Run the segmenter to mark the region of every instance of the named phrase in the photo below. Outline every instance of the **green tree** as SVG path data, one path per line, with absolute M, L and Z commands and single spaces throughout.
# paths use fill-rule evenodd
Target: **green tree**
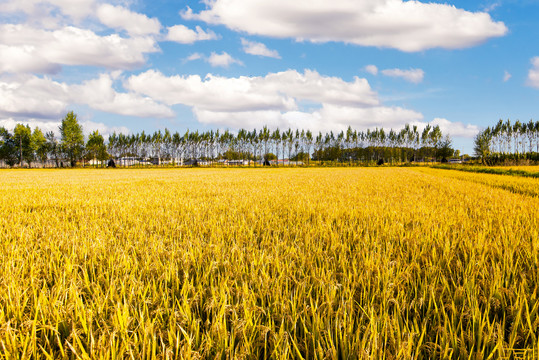
M 437 153 L 440 146 L 440 140 L 441 142 L 443 136 L 440 128 L 437 124 L 429 134 L 429 139 L 431 147 L 434 148 L 434 160 L 436 163 L 436 153 Z
M 3 160 L 8 166 L 13 167 L 17 162 L 17 157 L 18 151 L 17 144 L 14 137 L 8 130 L 3 127 L 0 127 L 0 160 Z
M 50 131 L 48 132 L 47 132 L 45 136 L 46 140 L 46 144 L 45 144 L 47 152 L 55 161 L 56 165 L 56 167 L 60 167 L 59 160 L 60 150 L 60 145 L 54 134 L 54 132 Z
M 262 130 L 260 130 L 259 137 L 263 144 L 264 152 L 263 156 L 264 160 L 269 160 L 266 155 L 270 152 L 269 151 L 268 145 L 271 138 L 271 134 L 270 131 L 267 126 L 264 126 Z
M 310 158 L 311 148 L 313 144 L 313 135 L 311 131 L 309 130 L 308 129 L 305 135 L 305 142 L 307 149 L 306 154 L 307 152 L 307 162 L 309 166 L 310 164 Z
M 452 147 L 452 141 L 448 134 L 440 141 L 440 144 L 436 155 L 442 159 L 442 161 L 446 160 L 454 155 L 455 151 Z
M 19 164 L 22 168 L 23 160 L 27 161 L 29 168 L 34 158 L 34 153 L 32 147 L 32 133 L 31 129 L 28 125 L 16 124 L 14 131 L 14 137 L 18 147 L 18 152 Z
M 32 133 L 31 147 L 34 153 L 41 162 L 43 164 L 46 162 L 48 153 L 47 140 L 45 136 L 41 130 L 37 126 Z
M 95 163 L 97 160 L 102 161 L 106 160 L 109 156 L 104 140 L 103 136 L 96 130 L 90 134 L 86 146 L 87 153 L 88 159 L 93 159 Z
M 490 129 L 487 128 L 486 130 L 481 132 L 477 134 L 474 140 L 474 150 L 475 154 L 481 158 L 483 164 L 486 164 L 486 160 L 490 153 L 491 136 Z
M 76 166 L 76 160 L 80 158 L 84 149 L 84 139 L 82 127 L 78 122 L 76 114 L 71 111 L 64 118 L 59 128 L 61 135 L 61 147 L 63 151 L 69 159 L 72 167 Z

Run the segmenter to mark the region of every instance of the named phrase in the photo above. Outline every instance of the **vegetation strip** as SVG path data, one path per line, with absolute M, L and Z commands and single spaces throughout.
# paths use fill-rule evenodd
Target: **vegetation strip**
M 400 130 L 369 129 L 365 131 L 355 130 L 350 126 L 345 130 L 313 133 L 309 130 L 299 129 L 271 129 L 267 126 L 252 130 L 240 129 L 236 132 L 213 130 L 203 132 L 187 130 L 183 135 L 178 132 L 172 133 L 167 129 L 149 134 L 144 132 L 133 134 L 111 133 L 107 139 L 97 131 L 90 133 L 86 143 L 82 128 L 73 112 L 69 112 L 62 121 L 59 131 L 61 136 L 58 140 L 55 133 L 51 131 L 45 134 L 37 127 L 33 130 L 27 125 L 17 124 L 12 134 L 8 129 L 0 127 L 0 167 L 72 167 L 89 165 L 94 167 L 115 166 L 131 167 L 160 166 L 224 166 L 279 165 L 284 166 L 311 165 L 311 160 L 315 160 L 320 165 L 332 164 L 351 165 L 398 163 L 422 160 L 422 162 L 447 158 L 459 153 L 452 148 L 452 141 L 448 134 L 444 137 L 439 126 L 426 126 L 421 132 L 416 125 L 406 125 Z
M 535 173 L 530 172 L 522 170 L 505 169 L 484 167 L 457 166 L 455 165 L 433 165 L 432 167 L 437 169 L 452 170 L 467 172 L 488 174 L 497 175 L 515 176 L 522 177 L 535 178 L 539 178 L 539 172 Z
M 527 123 L 523 123 L 518 120 L 513 123 L 510 120 L 504 121 L 500 119 L 496 125 L 485 129 L 477 134 L 474 140 L 474 153 L 479 156 L 485 165 L 494 165 L 510 163 L 518 163 L 523 161 L 539 163 L 539 121 L 535 121 L 531 120 Z

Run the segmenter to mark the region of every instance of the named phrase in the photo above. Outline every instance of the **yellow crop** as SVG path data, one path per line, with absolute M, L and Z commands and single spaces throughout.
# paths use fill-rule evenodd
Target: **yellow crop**
M 523 356 L 538 357 L 539 309 L 538 293 L 539 215 L 538 180 L 420 168 L 311 168 L 305 169 L 191 169 L 0 171 L 0 358 L 183 359 L 217 358 L 378 359 L 479 359 Z

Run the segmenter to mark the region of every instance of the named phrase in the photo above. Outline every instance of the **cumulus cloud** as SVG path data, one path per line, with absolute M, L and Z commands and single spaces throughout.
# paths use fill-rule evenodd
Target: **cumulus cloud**
M 98 78 L 83 82 L 81 85 L 74 85 L 70 86 L 69 90 L 72 95 L 71 100 L 76 103 L 80 103 L 85 104 L 96 110 L 122 115 L 140 117 L 172 117 L 174 114 L 170 108 L 156 102 L 151 98 L 131 93 L 120 93 L 113 89 L 113 78 L 108 74 L 101 74 Z
M 216 67 L 222 67 L 227 68 L 231 65 L 234 64 L 243 65 L 243 63 L 239 60 L 235 59 L 230 55 L 226 52 L 221 52 L 223 53 L 219 54 L 212 52 L 210 56 L 207 59 L 207 61 L 211 66 Z
M 329 103 L 344 106 L 374 106 L 379 105 L 378 97 L 365 79 L 356 78 L 350 83 L 336 77 L 325 77 L 314 71 L 306 70 L 303 74 L 293 70 L 269 74 L 264 77 L 243 77 L 231 78 L 209 75 L 203 79 L 197 75 L 168 77 L 157 71 L 151 70 L 141 74 L 132 76 L 125 82 L 124 87 L 134 92 L 146 95 L 156 100 L 169 105 L 183 104 L 217 112 L 230 112 L 276 110 L 280 111 L 289 110 L 296 110 L 298 106 L 295 98 L 316 103 Z
M 70 85 L 54 81 L 48 77 L 42 78 L 31 75 L 0 78 L 0 117 L 48 119 L 60 117 L 65 112 L 71 104 L 87 105 L 93 109 L 121 115 L 144 117 L 170 117 L 174 115 L 170 108 L 156 102 L 148 97 L 133 93 L 120 93 L 113 89 L 113 77 L 106 73 L 97 78 L 80 84 Z
M 67 17 L 73 21 L 79 21 L 93 14 L 96 0 L 9 0 L 3 0 L 0 4 L 0 13 L 6 14 L 17 13 L 24 13 L 28 18 L 29 22 L 34 23 L 48 23 L 52 26 L 57 25 L 58 21 L 63 17 Z
M 531 61 L 532 65 L 532 69 L 529 70 L 528 77 L 528 84 L 533 87 L 538 88 L 539 88 L 539 57 L 534 57 Z
M 414 69 L 404 70 L 395 68 L 397 69 L 390 69 L 382 70 L 382 74 L 386 76 L 393 77 L 401 78 L 409 82 L 417 84 L 423 81 L 424 75 L 424 71 L 420 69 Z
M 91 31 L 70 26 L 51 31 L 34 28 L 22 25 L 5 24 L 0 26 L 0 45 L 9 56 L 0 56 L 0 69 L 4 72 L 33 72 L 52 73 L 58 71 L 62 65 L 86 65 L 117 69 L 131 69 L 145 64 L 145 55 L 158 51 L 155 40 L 150 37 L 123 38 L 116 34 L 105 36 L 100 36 Z M 22 61 L 14 61 L 14 57 L 18 57 Z
M 67 99 L 69 92 L 67 84 L 55 82 L 48 78 L 39 78 L 35 76 L 20 76 L 22 77 L 0 79 L 0 116 L 11 117 L 45 118 L 57 116 L 62 113 L 67 107 Z
M 219 38 L 214 32 L 210 30 L 204 31 L 200 26 L 196 26 L 195 30 L 190 29 L 183 25 L 175 25 L 167 28 L 168 32 L 165 39 L 169 41 L 177 42 L 183 44 L 192 44 L 198 41 L 212 40 L 216 40 Z
M 457 49 L 474 46 L 491 38 L 505 35 L 508 31 L 503 22 L 495 22 L 487 12 L 472 12 L 457 8 L 453 5 L 399 0 L 337 0 L 333 1 L 287 0 L 214 0 L 205 2 L 208 8 L 196 14 L 189 8 L 182 12 L 183 18 L 204 21 L 211 24 L 222 24 L 233 30 L 250 34 L 268 36 L 279 38 L 293 38 L 299 41 L 323 42 L 336 41 L 360 45 L 393 48 L 408 52 L 415 52 L 433 48 Z
M 61 66 L 56 63 L 52 63 L 36 52 L 34 47 L 25 45 L 21 46 L 8 46 L 0 44 L 0 69 L 0 73 L 44 73 L 48 74 L 57 73 L 61 70 Z
M 253 55 L 272 58 L 281 59 L 281 57 L 277 51 L 268 49 L 265 44 L 257 42 L 252 41 L 242 38 L 241 41 L 243 47 L 243 51 L 248 54 Z
M 505 82 L 509 81 L 512 77 L 512 75 L 507 71 L 505 71 L 504 74 L 503 81 Z
M 27 73 L 54 74 L 61 71 L 62 66 L 96 66 L 111 69 L 133 69 L 144 65 L 148 54 L 159 51 L 156 40 L 161 28 L 160 22 L 156 19 L 151 19 L 144 15 L 133 12 L 124 7 L 98 3 L 102 1 L 88 0 L 0 0 L 0 13 L 7 14 L 13 23 L 0 24 L 0 73 Z M 129 36 L 116 34 L 100 35 L 93 31 L 79 26 L 83 19 L 85 24 L 89 21 L 98 20 L 109 28 L 125 30 Z
M 306 70 L 302 73 L 292 70 L 276 73 L 270 73 L 262 77 L 248 77 L 244 76 L 233 78 L 209 75 L 202 79 L 199 75 L 181 76 L 166 76 L 159 72 L 152 70 L 130 77 L 123 83 L 126 89 L 154 99 L 170 106 L 180 104 L 190 106 L 199 122 L 206 124 L 234 128 L 257 126 L 265 124 L 271 127 L 297 127 L 320 131 L 345 129 L 349 125 L 361 128 L 377 126 L 392 127 L 403 126 L 406 122 L 421 121 L 424 116 L 416 111 L 402 108 L 385 106 L 380 103 L 377 93 L 372 90 L 367 80 L 355 77 L 352 81 L 346 81 L 340 78 L 324 76 L 315 71 Z
M 108 4 L 103 4 L 97 8 L 97 18 L 105 25 L 114 29 L 122 29 L 133 36 L 156 34 L 160 33 L 161 25 L 158 19 L 154 18 L 149 18 L 145 15 L 133 12 L 121 6 L 115 6 Z
M 452 122 L 444 118 L 436 118 L 428 124 L 432 126 L 439 126 L 443 134 L 447 134 L 451 136 L 458 137 L 473 138 L 480 130 L 478 126 L 470 124 L 466 125 L 460 122 Z
M 217 112 L 233 112 L 271 110 L 279 110 L 295 109 L 295 104 L 293 100 L 281 95 L 275 90 L 264 86 L 264 78 L 254 77 L 229 78 L 209 75 L 204 79 L 197 75 L 181 76 L 177 75 L 168 77 L 155 70 L 150 70 L 143 73 L 129 77 L 124 84 L 124 88 L 149 97 L 168 105 L 174 105 L 181 104 Z
M 369 73 L 373 75 L 377 75 L 379 70 L 378 70 L 377 66 L 373 65 L 368 65 L 363 69 L 368 73 Z

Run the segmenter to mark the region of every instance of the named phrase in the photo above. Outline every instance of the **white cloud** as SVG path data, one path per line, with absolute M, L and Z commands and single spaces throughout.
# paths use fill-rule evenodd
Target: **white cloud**
M 326 122 L 331 122 L 326 128 L 329 132 L 335 122 L 339 131 L 350 125 L 355 128 L 364 129 L 378 127 L 389 129 L 390 128 L 399 128 L 409 123 L 423 120 L 423 115 L 416 111 L 399 107 L 391 107 L 382 105 L 370 107 L 360 107 L 356 108 L 331 105 L 325 105 L 321 111 L 322 117 Z
M 214 32 L 210 30 L 204 31 L 200 26 L 196 26 L 195 30 L 190 29 L 183 25 L 176 25 L 168 28 L 168 32 L 165 39 L 169 41 L 177 42 L 183 44 L 193 44 L 194 42 L 208 40 L 215 40 L 219 38 Z
M 13 117 L 46 118 L 53 117 L 58 115 L 65 111 L 67 104 L 66 100 L 69 94 L 67 85 L 55 82 L 48 78 L 40 78 L 33 76 L 20 76 L 22 77 L 0 79 L 0 116 Z
M 487 12 L 472 12 L 459 9 L 452 5 L 414 1 L 392 0 L 337 0 L 333 1 L 289 0 L 209 0 L 205 2 L 208 8 L 196 14 L 189 8 L 181 14 L 186 19 L 200 20 L 212 24 L 222 24 L 233 30 L 252 34 L 282 38 L 292 38 L 302 41 L 323 42 L 336 41 L 366 46 L 387 47 L 409 52 L 421 51 L 432 48 L 444 48 L 449 49 L 464 48 L 477 45 L 491 38 L 505 35 L 508 30 L 502 22 L 495 22 Z
M 136 13 L 120 6 L 115 6 L 108 4 L 103 4 L 97 8 L 97 18 L 105 25 L 114 29 L 123 29 L 133 36 L 156 34 L 160 33 L 161 25 L 158 19 L 154 18 L 149 18 L 145 15 Z
M 82 121 L 81 124 L 83 128 L 83 131 L 86 137 L 94 131 L 98 130 L 97 131 L 106 138 L 113 133 L 117 133 L 128 134 L 132 132 L 125 126 L 109 126 L 103 123 L 90 121 L 88 120 L 86 121 Z
M 61 69 L 60 65 L 49 61 L 35 52 L 35 47 L 26 45 L 20 46 L 9 46 L 0 44 L 0 69 L 0 73 L 48 73 L 46 74 L 58 73 Z
M 365 79 L 355 78 L 348 82 L 336 77 L 321 76 L 318 72 L 306 70 L 303 74 L 293 70 L 276 73 L 270 73 L 263 77 L 247 77 L 229 78 L 210 75 L 203 79 L 197 75 L 168 77 L 157 71 L 151 70 L 144 73 L 129 77 L 124 84 L 124 88 L 169 105 L 183 104 L 192 107 L 194 115 L 201 123 L 234 128 L 267 125 L 273 127 L 299 127 L 319 131 L 345 129 L 349 124 L 358 128 L 366 128 L 376 126 L 398 127 L 412 121 L 422 121 L 423 115 L 415 111 L 398 107 L 389 107 L 381 104 L 376 93 Z
M 80 85 L 70 85 L 69 92 L 74 95 L 70 99 L 74 102 L 87 105 L 94 109 L 106 112 L 129 116 L 142 117 L 171 117 L 175 114 L 167 106 L 157 103 L 148 97 L 141 96 L 133 93 L 119 93 L 113 89 L 113 78 L 107 74 L 102 74 L 98 78 L 84 82 Z
M 373 65 L 369 65 L 365 66 L 364 70 L 369 73 L 373 75 L 377 75 L 379 70 L 378 70 L 377 66 Z
M 3 0 L 0 3 L 0 13 L 5 14 L 21 13 L 26 14 L 29 23 L 40 23 L 52 27 L 57 26 L 60 20 L 64 17 L 77 22 L 93 14 L 95 5 L 95 0 Z
M 148 96 L 160 102 L 170 105 L 181 104 L 217 112 L 232 112 L 295 109 L 296 105 L 293 100 L 279 94 L 276 90 L 264 86 L 264 78 L 252 77 L 229 78 L 209 75 L 204 79 L 197 75 L 168 77 L 157 71 L 151 70 L 144 73 L 132 76 L 126 80 L 124 87 L 131 91 Z
M 200 53 L 194 53 L 188 56 L 188 57 L 184 59 L 184 62 L 196 61 L 197 60 L 204 59 L 204 55 Z
M 509 81 L 512 77 L 512 75 L 507 71 L 505 71 L 504 74 L 503 81 L 505 82 Z
M 436 118 L 430 122 L 431 127 L 438 125 L 444 135 L 447 134 L 451 136 L 458 137 L 473 138 L 480 130 L 478 126 L 470 124 L 466 125 L 460 122 L 452 122 L 446 119 L 442 118 Z
M 531 61 L 533 67 L 529 70 L 528 77 L 528 84 L 533 87 L 538 88 L 539 88 L 539 57 L 534 57 Z
M 64 114 L 70 105 L 75 104 L 87 105 L 93 109 L 121 115 L 141 117 L 172 117 L 174 114 L 170 108 L 156 102 L 150 98 L 133 93 L 120 93 L 113 89 L 114 75 L 103 74 L 96 79 L 90 80 L 81 84 L 71 85 L 54 81 L 47 77 L 41 78 L 31 75 L 4 78 L 0 78 L 0 116 L 15 118 L 30 118 L 53 119 Z
M 396 77 L 401 78 L 409 82 L 417 84 L 423 81 L 424 75 L 424 71 L 420 69 L 411 69 L 407 70 L 397 69 L 387 69 L 381 71 L 383 75 L 391 77 Z
M 351 82 L 347 82 L 339 78 L 323 76 L 314 71 L 307 70 L 302 74 L 294 70 L 277 73 L 271 73 L 263 77 L 247 77 L 229 78 L 209 75 L 204 79 L 197 75 L 168 77 L 157 71 L 151 70 L 141 74 L 132 76 L 123 84 L 127 89 L 142 94 L 169 105 L 181 104 L 198 107 L 217 112 L 232 112 L 274 110 L 295 110 L 299 107 L 294 99 L 299 99 L 316 103 L 329 103 L 344 106 L 375 106 L 379 105 L 378 97 L 365 79 L 356 78 Z
M 265 44 L 247 40 L 242 37 L 241 42 L 243 47 L 243 51 L 248 54 L 253 55 L 281 59 L 281 57 L 277 51 L 268 49 Z
M 21 25 L 6 24 L 0 26 L 0 46 L 8 53 L 8 57 L 0 56 L 0 69 L 4 72 L 35 72 L 52 73 L 58 71 L 61 65 L 86 65 L 122 69 L 132 69 L 145 63 L 145 55 L 158 51 L 155 40 L 149 37 L 123 38 L 116 34 L 105 36 L 100 36 L 91 31 L 69 26 L 53 31 L 44 30 Z M 13 56 L 20 58 L 20 62 L 14 61 Z
M 285 94 L 292 97 L 313 102 L 332 104 L 343 106 L 357 107 L 366 106 L 376 106 L 380 104 L 377 94 L 371 88 L 367 80 L 361 78 L 355 77 L 353 81 L 347 82 L 337 77 L 329 77 L 320 75 L 317 71 L 305 70 L 304 75 L 293 70 L 287 71 L 273 74 L 269 74 L 262 80 L 257 81 L 263 85 L 261 87 L 269 89 L 274 92 Z
M 227 68 L 231 65 L 234 64 L 243 65 L 243 63 L 239 60 L 233 58 L 232 56 L 225 52 L 218 54 L 214 52 L 212 52 L 210 56 L 207 58 L 207 62 L 212 66 L 215 67 L 223 67 Z

